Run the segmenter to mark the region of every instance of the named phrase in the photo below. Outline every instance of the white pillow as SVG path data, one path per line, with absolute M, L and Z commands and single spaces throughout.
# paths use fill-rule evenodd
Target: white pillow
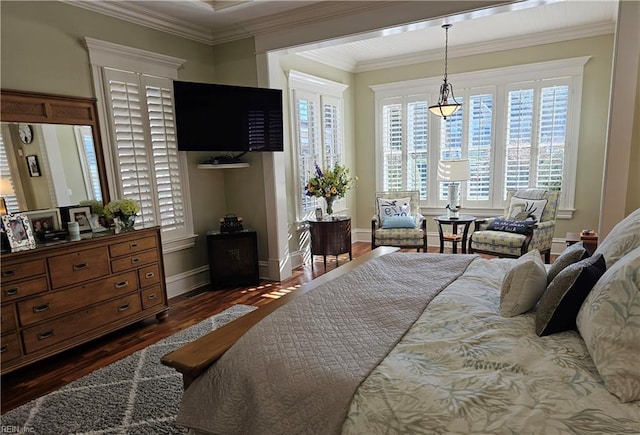
M 543 213 L 548 200 L 544 199 L 537 200 L 531 199 L 527 199 L 513 196 L 511 199 L 507 217 L 510 219 L 522 221 L 535 219 L 535 222 L 539 222 Z
M 577 327 L 586 344 L 594 363 L 604 382 L 606 389 L 616 396 L 623 402 L 640 401 L 640 246 L 624 256 L 602 275 L 585 300 L 578 313 L 576 321 Z
M 626 254 L 630 252 L 640 245 L 640 208 L 630 214 L 617 224 L 613 228 L 599 245 L 594 254 L 602 254 L 605 259 L 607 267 L 610 268 L 612 265 Z
M 404 197 L 402 198 L 377 198 L 378 217 L 379 215 L 383 225 L 385 218 L 393 216 L 410 216 L 411 215 L 410 197 Z
M 547 275 L 545 266 L 537 249 L 534 249 L 515 260 L 512 266 L 506 275 L 502 284 L 500 300 L 500 311 L 503 316 L 508 317 L 512 317 L 526 312 L 532 309 L 545 291 L 547 284 Z

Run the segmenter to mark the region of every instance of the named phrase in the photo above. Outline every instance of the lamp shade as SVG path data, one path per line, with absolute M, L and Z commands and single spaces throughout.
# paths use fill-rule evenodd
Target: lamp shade
M 440 161 L 438 167 L 438 179 L 442 181 L 465 181 L 470 179 L 470 171 L 468 159 L 463 159 L 459 160 L 448 160 Z
M 9 195 L 14 194 L 14 190 L 12 185 L 10 179 L 6 177 L 0 177 L 0 195 Z

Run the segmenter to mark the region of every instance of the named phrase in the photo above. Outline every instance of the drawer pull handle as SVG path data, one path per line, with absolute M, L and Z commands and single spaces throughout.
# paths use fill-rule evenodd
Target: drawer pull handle
M 135 257 L 131 259 L 131 263 L 134 264 L 138 263 L 140 260 L 139 258 Z
M 131 243 L 130 246 L 131 249 L 134 249 L 138 247 L 138 244 L 136 243 Z
M 33 312 L 36 313 L 40 313 L 46 311 L 50 308 L 50 304 L 49 303 L 45 303 L 47 304 L 44 304 L 33 307 Z
M 128 284 L 128 280 L 123 280 L 125 281 L 121 281 L 115 284 L 115 288 L 118 289 L 126 287 L 129 283 Z
M 155 299 L 157 295 L 152 293 L 153 294 L 149 294 L 148 297 L 148 299 L 151 300 Z
M 1 347 L 0 348 L 0 354 L 4 353 L 7 351 L 8 347 L 5 345 Z
M 73 270 L 76 271 L 83 270 L 87 268 L 88 267 L 88 263 L 84 262 L 86 263 L 82 263 L 74 265 L 73 266 Z
M 152 272 L 148 272 L 147 274 L 146 272 L 145 278 L 147 278 L 148 279 L 153 277 L 154 275 L 154 273 Z
M 14 288 L 6 289 L 5 291 L 5 295 L 8 296 L 10 296 L 18 294 L 19 290 L 20 289 L 16 287 Z
M 130 308 L 130 304 L 128 303 L 123 305 L 122 305 L 118 307 L 118 311 L 121 312 L 128 310 Z
M 3 271 L 2 274 L 3 277 L 10 277 L 15 275 L 15 270 L 5 270 L 7 271 Z
M 52 330 L 48 330 L 48 331 L 38 334 L 37 338 L 39 339 L 37 340 L 43 340 L 51 337 L 54 335 L 54 331 Z

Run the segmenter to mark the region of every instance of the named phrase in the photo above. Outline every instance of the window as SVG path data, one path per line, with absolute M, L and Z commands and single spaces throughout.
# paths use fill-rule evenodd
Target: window
M 343 113 L 343 104 L 342 93 L 346 89 L 345 85 L 295 71 L 289 71 L 289 86 L 292 104 L 291 116 L 292 120 L 294 143 L 296 147 L 297 165 L 296 189 L 300 194 L 297 201 L 297 210 L 299 217 L 303 218 L 311 213 L 316 207 L 316 198 L 306 196 L 304 188 L 308 179 L 315 170 L 315 163 L 322 167 L 331 167 L 337 164 L 344 164 Z
M 16 193 L 14 185 L 14 179 L 11 162 L 9 160 L 9 154 L 6 148 L 6 144 L 3 136 L 8 133 L 3 125 L 3 127 L 0 131 L 0 172 L 1 176 L 0 183 L 1 194 L 5 201 L 5 205 L 8 213 L 15 213 L 23 209 Z
M 426 109 L 437 100 L 440 78 L 373 86 L 376 96 L 378 187 L 384 190 L 406 189 L 419 190 L 423 207 L 441 208 L 447 199 L 447 184 L 437 179 L 438 160 L 469 159 L 470 179 L 463 185 L 464 207 L 492 210 L 502 209 L 507 190 L 533 188 L 561 190 L 560 213 L 569 218 L 573 206 L 583 68 L 588 58 L 577 58 L 464 74 L 450 78 L 456 85 L 456 99 L 463 104 L 462 109 L 446 119 L 431 115 Z
M 177 151 L 174 116 L 172 79 L 176 78 L 181 60 L 153 54 L 132 49 L 87 38 L 99 93 L 107 121 L 103 122 L 109 140 L 111 159 L 110 186 L 117 186 L 117 192 L 112 197 L 133 199 L 141 205 L 137 225 L 144 227 L 162 226 L 164 253 L 193 245 L 194 239 L 188 201 L 182 191 L 188 191 L 184 156 Z M 140 57 L 147 61 L 141 65 Z

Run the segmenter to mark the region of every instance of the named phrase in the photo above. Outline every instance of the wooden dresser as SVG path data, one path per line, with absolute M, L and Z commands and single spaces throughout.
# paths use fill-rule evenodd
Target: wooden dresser
M 2 254 L 0 266 L 1 335 L 0 352 L 2 374 L 6 373 L 65 350 L 151 316 L 161 319 L 165 317 L 168 306 L 161 249 L 160 229 L 156 227 L 117 234 L 108 234 L 72 242 L 65 242 L 32 250 Z

